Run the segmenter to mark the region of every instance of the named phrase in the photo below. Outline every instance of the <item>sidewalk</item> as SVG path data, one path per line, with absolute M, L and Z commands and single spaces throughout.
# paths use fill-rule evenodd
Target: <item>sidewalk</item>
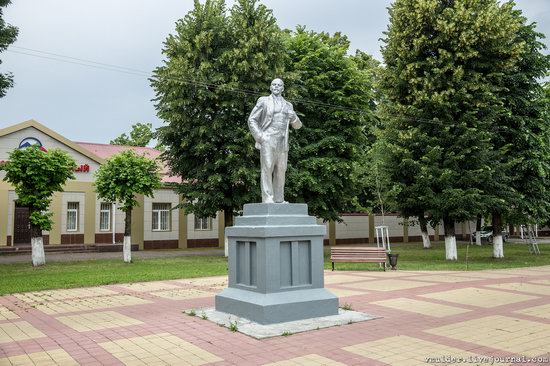
M 375 320 L 261 340 L 257 340 L 202 319 L 183 314 L 184 310 L 214 306 L 214 295 L 226 286 L 227 277 L 165 281 L 19 294 L 0 297 L 0 365 L 306 365 L 425 365 L 466 364 L 470 365 L 511 364 L 550 365 L 550 266 L 520 269 L 462 272 L 395 271 L 325 272 L 326 286 L 340 297 L 340 304 L 383 318 Z
M 149 258 L 155 258 L 181 256 L 224 256 L 224 249 L 211 248 L 213 249 L 170 250 L 150 250 L 132 251 L 132 258 L 136 259 Z M 46 253 L 46 262 L 82 261 L 100 259 L 123 259 L 123 252 L 88 252 L 86 253 Z M 31 254 L 18 254 L 0 255 L 0 264 L 15 263 L 19 263 L 26 262 L 31 263 Z

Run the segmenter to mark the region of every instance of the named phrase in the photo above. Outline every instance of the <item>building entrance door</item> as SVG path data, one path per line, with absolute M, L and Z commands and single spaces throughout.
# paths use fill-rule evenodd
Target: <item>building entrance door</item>
M 14 233 L 14 245 L 23 244 L 30 244 L 31 240 L 31 232 L 29 216 L 30 216 L 30 212 L 28 207 L 15 207 Z

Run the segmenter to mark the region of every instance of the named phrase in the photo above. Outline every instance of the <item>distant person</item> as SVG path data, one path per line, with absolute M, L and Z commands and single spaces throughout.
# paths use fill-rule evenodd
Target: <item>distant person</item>
M 289 125 L 296 129 L 302 128 L 302 123 L 294 111 L 292 104 L 286 101 L 281 95 L 284 90 L 284 82 L 279 78 L 273 80 L 270 87 L 271 95 L 260 97 L 250 115 L 248 122 L 249 128 L 256 142 L 255 147 L 260 150 L 261 166 L 261 190 L 263 203 L 284 203 L 284 188 L 289 146 L 288 143 Z

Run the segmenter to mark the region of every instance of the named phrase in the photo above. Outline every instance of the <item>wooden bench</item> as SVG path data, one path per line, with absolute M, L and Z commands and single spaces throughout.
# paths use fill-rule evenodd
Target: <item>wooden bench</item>
M 359 246 L 353 247 L 344 247 L 336 246 L 331 248 L 331 255 L 332 269 L 334 272 L 334 262 L 345 262 L 368 263 L 383 263 L 384 272 L 386 269 L 387 252 L 384 248 Z

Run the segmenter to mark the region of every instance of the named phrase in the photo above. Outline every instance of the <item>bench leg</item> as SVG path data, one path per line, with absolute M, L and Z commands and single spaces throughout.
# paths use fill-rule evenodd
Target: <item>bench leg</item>
M 334 271 L 334 262 L 332 262 L 332 271 Z
M 384 262 L 383 265 L 384 273 L 386 270 L 386 262 Z

